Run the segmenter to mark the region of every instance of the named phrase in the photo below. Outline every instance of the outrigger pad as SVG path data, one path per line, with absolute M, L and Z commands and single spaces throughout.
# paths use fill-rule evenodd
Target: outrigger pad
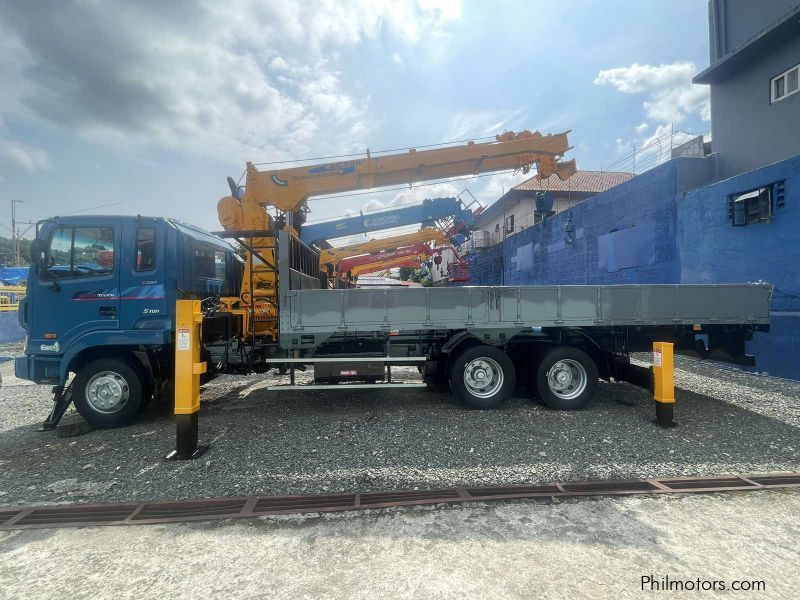
M 183 414 L 175 415 L 176 423 L 176 449 L 169 453 L 165 458 L 168 460 L 193 460 L 204 454 L 210 445 L 198 445 L 198 420 L 199 412 L 195 412 L 190 414 Z

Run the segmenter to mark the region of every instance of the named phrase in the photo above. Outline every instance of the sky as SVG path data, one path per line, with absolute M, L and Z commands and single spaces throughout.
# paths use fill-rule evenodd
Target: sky
M 216 202 L 228 192 L 226 176 L 240 177 L 246 162 L 272 162 L 439 143 L 526 129 L 555 134 L 570 129 L 571 157 L 584 169 L 603 168 L 672 129 L 700 133 L 710 130 L 708 88 L 691 84 L 691 77 L 709 64 L 706 0 L 586 0 L 485 2 L 480 0 L 208 0 L 138 1 L 64 0 L 55 4 L 41 0 L 1 0 L 0 13 L 0 235 L 8 235 L 11 200 L 18 200 L 18 219 L 30 221 L 71 212 L 170 216 L 217 231 Z M 526 176 L 507 174 L 311 201 L 311 221 L 469 191 L 487 205 Z

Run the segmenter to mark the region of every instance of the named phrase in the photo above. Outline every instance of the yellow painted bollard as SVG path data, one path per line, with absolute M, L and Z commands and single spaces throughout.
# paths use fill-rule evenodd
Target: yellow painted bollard
M 195 459 L 206 450 L 207 446 L 198 447 L 198 419 L 200 407 L 200 375 L 206 372 L 206 363 L 200 361 L 201 338 L 201 329 L 203 317 L 199 300 L 178 300 L 176 305 L 175 368 L 174 381 L 175 395 L 176 449 L 167 456 L 168 459 Z
M 666 342 L 653 342 L 653 368 L 654 398 L 656 406 L 656 424 L 662 427 L 674 427 L 674 407 L 675 403 L 674 386 L 674 367 L 673 344 Z

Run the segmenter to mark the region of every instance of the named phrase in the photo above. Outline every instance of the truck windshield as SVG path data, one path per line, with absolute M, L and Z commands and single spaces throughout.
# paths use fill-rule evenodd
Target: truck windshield
M 48 277 L 61 279 L 69 278 L 107 275 L 112 273 L 114 268 L 114 229 L 109 227 L 62 227 L 55 230 L 51 236 L 47 254 L 47 264 L 46 273 Z

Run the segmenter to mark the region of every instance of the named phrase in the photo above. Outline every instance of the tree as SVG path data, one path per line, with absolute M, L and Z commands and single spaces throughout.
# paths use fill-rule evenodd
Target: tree
M 430 270 L 415 269 L 411 275 L 410 274 L 409 280 L 418 283 L 422 284 L 423 287 L 432 287 L 433 284 L 432 280 L 432 276 Z
M 13 240 L 5 237 L 0 236 L 0 264 L 7 266 L 14 265 L 15 261 L 15 250 Z M 23 238 L 19 242 L 20 250 L 20 266 L 28 266 L 30 257 L 30 240 Z
M 399 277 L 401 281 L 407 281 L 411 280 L 411 278 L 414 272 L 414 268 L 409 266 L 403 266 L 399 268 Z

